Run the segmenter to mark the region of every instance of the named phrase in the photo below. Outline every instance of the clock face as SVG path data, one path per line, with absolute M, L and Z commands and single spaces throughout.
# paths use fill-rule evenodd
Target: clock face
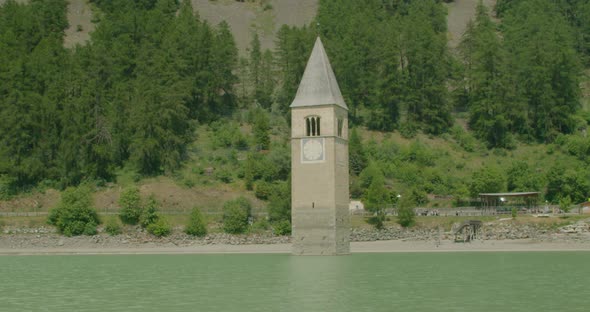
M 324 157 L 323 139 L 302 139 L 302 151 L 303 161 L 322 161 Z

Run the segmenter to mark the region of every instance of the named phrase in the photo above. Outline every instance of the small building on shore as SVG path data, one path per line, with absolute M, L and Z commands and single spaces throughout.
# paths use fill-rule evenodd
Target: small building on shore
M 364 204 L 359 200 L 351 200 L 349 204 L 349 210 L 351 214 L 358 214 L 364 212 Z

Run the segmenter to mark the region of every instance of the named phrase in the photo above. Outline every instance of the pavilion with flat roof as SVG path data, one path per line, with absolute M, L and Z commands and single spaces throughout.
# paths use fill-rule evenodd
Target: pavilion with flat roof
M 539 201 L 540 192 L 509 192 L 505 193 L 480 193 L 479 195 L 481 206 L 484 210 L 493 209 L 497 211 L 508 210 L 509 207 L 517 207 L 531 209 L 536 209 Z

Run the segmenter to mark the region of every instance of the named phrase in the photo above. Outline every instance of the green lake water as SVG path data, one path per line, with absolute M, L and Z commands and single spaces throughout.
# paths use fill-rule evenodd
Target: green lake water
M 204 255 L 107 255 L 77 256 L 0 256 L 0 311 L 590 311 L 590 252 L 492 252 L 457 253 L 404 253 L 358 254 L 334 257 L 298 257 L 287 255 L 258 254 Z

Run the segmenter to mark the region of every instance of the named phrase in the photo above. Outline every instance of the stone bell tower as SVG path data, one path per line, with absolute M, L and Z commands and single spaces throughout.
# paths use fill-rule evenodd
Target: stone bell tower
M 335 255 L 346 254 L 350 252 L 349 234 L 350 230 L 349 200 L 348 127 L 348 111 L 322 43 L 318 36 L 308 62 L 295 98 L 291 105 L 292 195 L 293 255 Z

